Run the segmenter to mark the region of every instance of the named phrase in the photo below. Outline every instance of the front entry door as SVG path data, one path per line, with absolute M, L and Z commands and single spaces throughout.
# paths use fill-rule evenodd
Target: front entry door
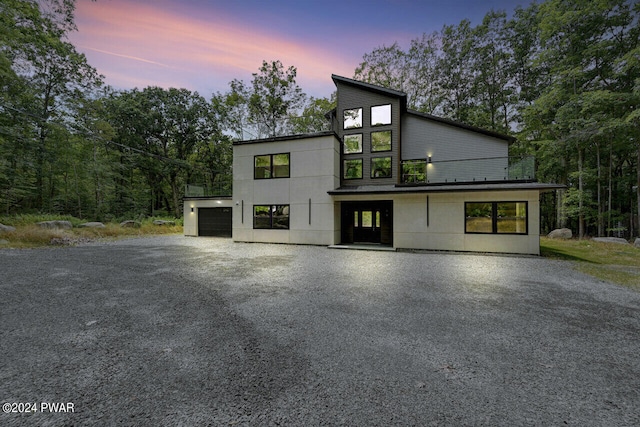
M 354 242 L 380 243 L 380 209 L 366 209 L 364 210 L 354 210 Z
M 393 201 L 363 201 L 353 202 L 349 201 L 341 203 L 342 220 L 341 227 L 341 237 L 342 243 L 373 243 L 387 245 L 393 245 L 393 231 L 392 227 L 393 221 Z

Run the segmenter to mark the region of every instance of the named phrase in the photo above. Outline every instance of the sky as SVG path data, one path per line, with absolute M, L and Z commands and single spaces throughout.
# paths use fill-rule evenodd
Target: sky
M 490 9 L 506 11 L 510 15 L 518 5 L 526 7 L 530 0 L 321 0 L 96 0 L 76 0 L 76 23 L 78 31 L 70 35 L 70 40 L 113 88 L 123 90 L 152 86 L 185 88 L 209 98 L 216 92 L 225 93 L 234 78 L 249 83 L 264 61 L 280 60 L 285 67 L 294 66 L 297 70 L 297 82 L 304 92 L 315 97 L 329 97 L 335 89 L 330 74 L 352 77 L 364 54 L 384 45 L 389 46 L 397 41 L 404 49 L 416 37 L 439 30 L 445 25 L 454 25 L 467 18 L 474 25 L 479 24 Z

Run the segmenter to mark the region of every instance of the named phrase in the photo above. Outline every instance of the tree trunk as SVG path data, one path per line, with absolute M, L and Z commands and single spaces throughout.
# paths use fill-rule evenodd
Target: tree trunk
M 585 234 L 584 225 L 583 199 L 583 190 L 584 192 L 583 183 L 583 159 L 584 153 L 582 148 L 578 148 L 578 161 L 579 183 L 579 225 L 578 223 L 579 230 L 579 239 L 583 239 Z
M 637 172 L 636 192 L 637 202 L 637 221 L 638 219 L 637 228 L 637 235 L 640 236 L 640 143 L 638 144 L 637 161 L 637 166 L 636 164 Z
M 596 146 L 597 152 L 597 194 L 598 214 L 597 225 L 598 229 L 597 233 L 598 237 L 603 236 L 603 211 L 601 203 L 601 167 L 600 160 L 601 162 L 600 155 L 600 145 L 599 142 Z

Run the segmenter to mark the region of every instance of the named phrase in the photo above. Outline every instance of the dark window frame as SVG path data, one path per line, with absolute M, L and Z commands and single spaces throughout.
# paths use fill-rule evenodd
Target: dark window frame
M 363 152 L 363 133 L 355 133 L 353 134 L 345 134 L 343 137 L 343 154 L 347 155 L 356 154 L 362 154 Z M 349 137 L 354 137 L 359 135 L 360 139 L 360 151 L 348 152 L 346 152 L 346 139 Z
M 379 157 L 372 157 L 370 160 L 370 178 L 373 179 L 379 179 L 392 178 L 393 176 L 393 157 L 391 156 L 383 156 Z M 380 159 L 389 159 L 389 175 L 387 176 L 374 176 L 374 173 L 376 169 L 374 169 L 374 161 Z
M 276 230 L 290 230 L 290 205 L 286 204 L 280 205 L 271 204 L 269 205 L 253 205 L 253 229 Z M 286 227 L 274 227 L 274 213 L 283 208 L 287 208 L 286 221 Z M 258 215 L 256 215 L 256 208 L 266 208 L 269 213 L 268 220 L 268 226 L 258 226 Z M 261 219 L 267 219 L 266 217 Z
M 360 129 L 364 128 L 364 111 L 363 107 L 356 107 L 352 108 L 345 108 L 343 111 L 343 130 Z M 345 113 L 348 111 L 358 111 L 356 110 L 360 110 L 359 117 L 360 115 L 360 121 L 359 125 L 355 126 L 346 127 Z
M 370 122 L 371 127 L 375 127 L 386 126 L 392 125 L 393 121 L 393 117 L 392 112 L 393 112 L 393 108 L 391 103 L 385 103 L 387 104 L 373 105 L 370 108 Z M 389 108 L 389 122 L 387 123 L 374 123 L 373 120 L 373 109 L 379 107 L 385 107 L 388 106 Z
M 370 152 L 373 153 L 381 153 L 388 152 L 392 151 L 393 145 L 393 134 L 392 130 L 377 130 L 379 131 L 374 131 L 370 132 Z M 389 135 L 389 147 L 388 149 L 380 150 L 374 150 L 374 137 L 373 135 L 377 133 L 388 133 Z
M 254 180 L 270 179 L 290 178 L 291 172 L 291 159 L 290 152 L 286 152 L 282 153 L 254 155 Z M 288 171 L 286 176 L 274 176 L 274 157 L 282 155 L 287 155 L 288 159 Z M 258 170 L 256 166 L 256 159 L 259 157 L 266 157 L 269 156 L 269 176 L 258 176 L 257 172 Z
M 342 164 L 342 179 L 345 180 L 352 180 L 363 179 L 364 175 L 364 163 L 363 158 L 344 158 Z M 360 177 L 351 178 L 346 176 L 346 172 L 347 170 L 346 166 L 346 162 L 356 162 L 359 161 L 361 166 L 360 169 Z
M 516 200 L 518 201 L 473 201 L 465 202 L 464 207 L 464 212 L 465 234 L 503 235 L 529 235 L 529 216 L 528 201 Z M 525 232 L 498 232 L 498 204 L 511 204 L 525 204 L 525 215 L 524 219 L 525 225 Z M 467 227 L 469 218 L 475 218 L 467 216 L 467 206 L 470 204 L 491 204 L 491 220 L 492 230 L 491 232 L 473 231 L 468 231 Z

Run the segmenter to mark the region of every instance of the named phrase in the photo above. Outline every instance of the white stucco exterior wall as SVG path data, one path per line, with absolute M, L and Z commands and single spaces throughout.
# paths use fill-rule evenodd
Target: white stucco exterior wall
M 332 134 L 285 140 L 280 140 L 238 144 L 233 147 L 233 168 L 234 172 L 233 193 L 233 228 L 232 233 L 234 241 L 327 245 L 334 244 L 339 236 L 339 214 L 336 210 L 332 198 L 326 192 L 339 187 L 340 155 L 340 141 Z M 290 205 L 290 221 L 288 230 L 275 230 L 253 229 L 253 205 Z M 290 178 L 254 179 L 254 155 L 290 153 Z
M 185 198 L 183 205 L 183 234 L 186 236 L 198 236 L 198 208 L 218 208 L 233 207 L 233 201 L 229 198 Z

